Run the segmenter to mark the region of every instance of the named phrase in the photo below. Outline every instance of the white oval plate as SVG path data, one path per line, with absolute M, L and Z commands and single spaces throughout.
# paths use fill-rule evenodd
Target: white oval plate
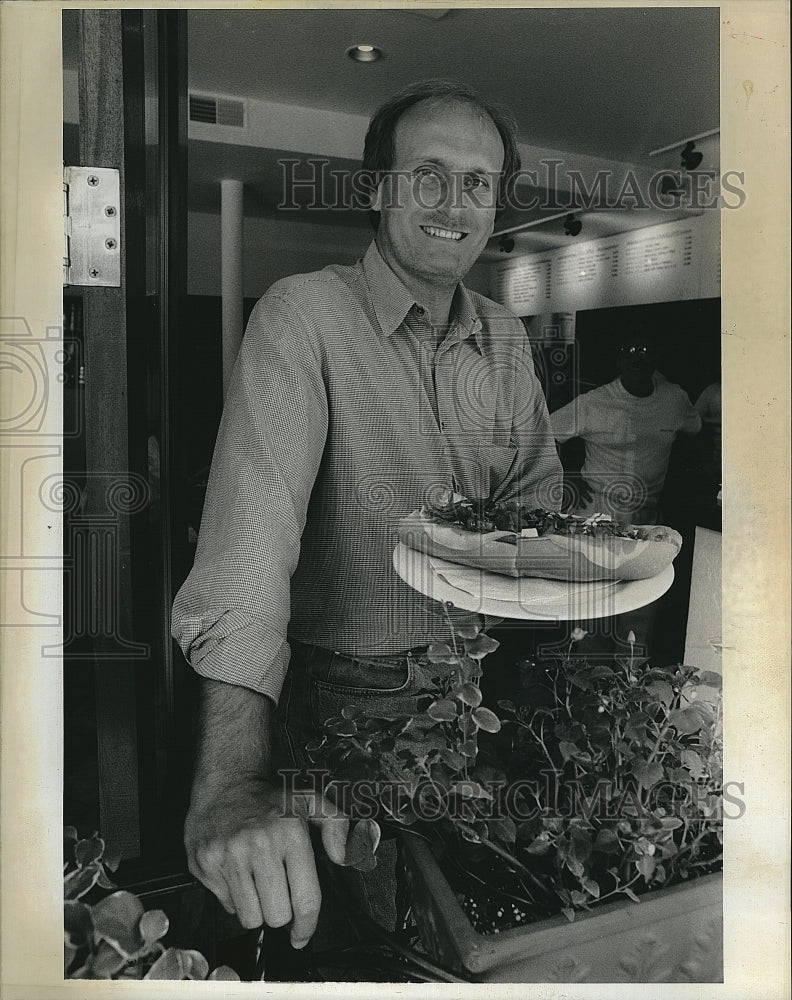
M 632 581 L 569 582 L 526 577 L 515 578 L 466 567 L 434 557 L 398 543 L 393 554 L 393 565 L 398 575 L 409 585 L 421 593 L 437 601 L 448 602 L 461 609 L 504 618 L 551 621 L 579 621 L 613 616 L 651 604 L 668 590 L 675 576 L 672 564 L 655 577 Z

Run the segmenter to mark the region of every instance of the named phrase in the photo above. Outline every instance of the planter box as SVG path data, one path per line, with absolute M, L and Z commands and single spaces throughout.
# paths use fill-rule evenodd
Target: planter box
M 414 915 L 430 957 L 451 970 L 469 973 L 482 982 L 562 983 L 723 982 L 722 933 L 722 875 L 712 875 L 645 895 L 640 903 L 626 900 L 605 904 L 591 913 L 579 913 L 572 923 L 562 915 L 527 926 L 482 936 L 472 928 L 426 842 L 405 832 L 398 839 L 407 878 Z

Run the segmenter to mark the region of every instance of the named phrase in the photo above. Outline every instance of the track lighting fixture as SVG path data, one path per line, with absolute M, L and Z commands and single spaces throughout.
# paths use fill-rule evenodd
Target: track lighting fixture
M 574 214 L 570 213 L 566 217 L 564 221 L 564 231 L 565 235 L 575 237 L 582 231 L 582 222 L 574 217 Z
M 515 243 L 514 239 L 506 235 L 501 235 L 498 246 L 500 252 L 505 253 L 510 253 L 514 249 Z
M 695 142 L 691 140 L 687 142 L 682 151 L 681 156 L 681 167 L 686 170 L 695 170 L 701 163 L 704 155 L 699 151 L 695 151 Z

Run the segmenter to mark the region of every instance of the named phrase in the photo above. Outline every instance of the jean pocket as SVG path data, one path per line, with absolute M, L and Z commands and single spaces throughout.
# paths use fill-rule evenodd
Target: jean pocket
M 414 663 L 408 655 L 372 659 L 351 657 L 335 653 L 330 655 L 325 665 L 313 663 L 309 683 L 310 714 L 314 726 L 320 730 L 328 719 L 340 716 L 345 708 L 354 706 L 362 709 L 367 718 L 380 717 L 391 718 L 416 714 L 418 693 L 414 681 Z
M 409 688 L 413 674 L 412 659 L 407 655 L 366 658 L 353 657 L 338 653 L 332 653 L 323 664 L 321 660 L 311 665 L 310 672 L 314 683 L 318 689 L 360 697 L 372 697 L 401 694 Z

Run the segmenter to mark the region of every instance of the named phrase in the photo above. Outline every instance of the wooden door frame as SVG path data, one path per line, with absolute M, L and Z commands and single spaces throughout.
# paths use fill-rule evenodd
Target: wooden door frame
M 181 817 L 166 805 L 186 799 L 184 760 L 188 743 L 179 698 L 188 671 L 170 640 L 169 620 L 174 586 L 184 574 L 187 545 L 182 463 L 179 362 L 181 319 L 186 291 L 186 12 L 174 10 L 80 10 L 80 158 L 83 165 L 119 169 L 121 185 L 121 288 L 84 288 L 85 366 L 86 517 L 95 528 L 112 519 L 117 537 L 116 567 L 94 564 L 86 589 L 97 606 L 108 603 L 117 571 L 116 633 L 92 638 L 96 701 L 100 823 L 103 836 L 121 847 L 124 857 L 145 861 L 181 853 Z M 108 509 L 109 483 L 133 493 L 140 486 L 143 498 Z M 159 492 L 152 492 L 152 461 L 159 463 Z

